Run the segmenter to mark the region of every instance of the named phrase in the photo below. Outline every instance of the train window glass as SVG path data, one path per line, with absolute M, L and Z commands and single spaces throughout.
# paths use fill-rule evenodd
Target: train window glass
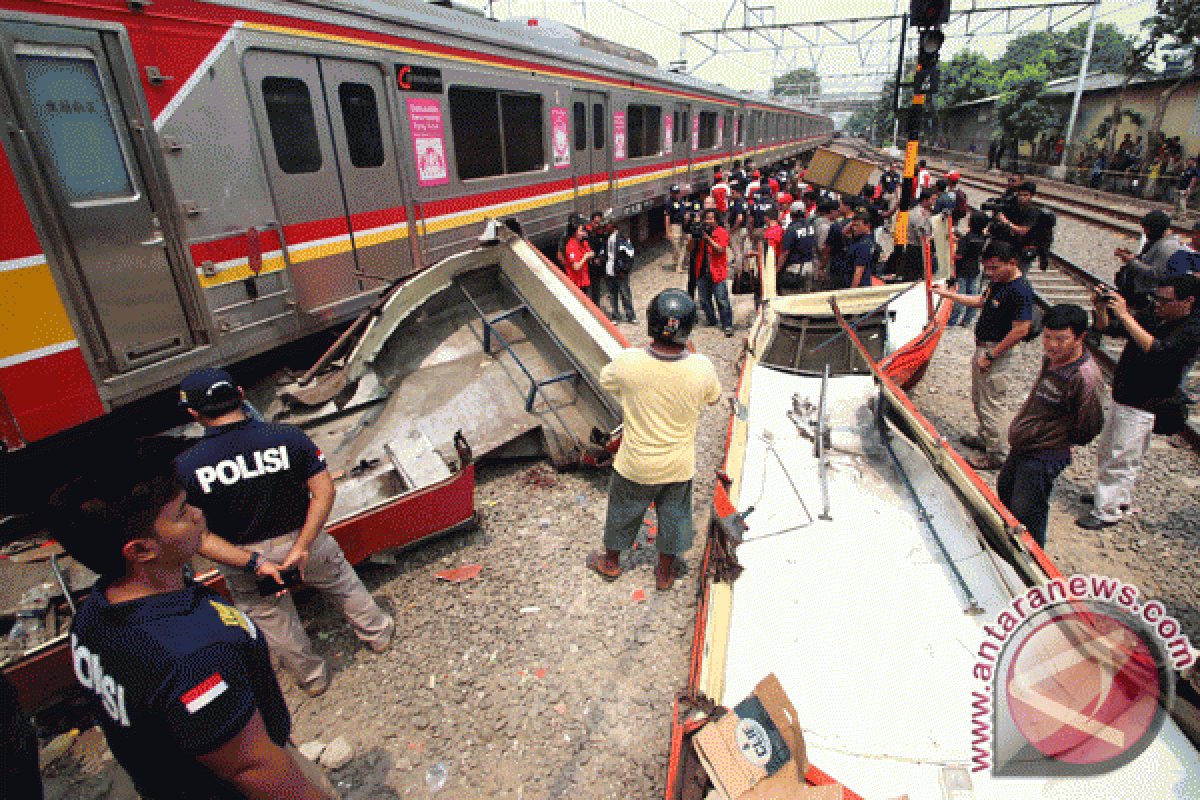
M 682 136 L 680 114 L 677 110 L 673 114 L 673 119 L 672 138 L 674 144 L 680 141 Z
M 321 170 L 322 158 L 309 89 L 303 80 L 287 77 L 268 77 L 262 80 L 262 91 L 275 153 L 280 169 L 287 174 L 309 173 Z
M 587 146 L 586 103 L 581 102 L 577 102 L 573 104 L 574 149 L 578 151 L 586 150 Z
M 682 122 L 681 141 L 690 142 L 691 129 L 690 126 L 690 112 L 684 111 L 682 114 Z
M 716 139 L 717 115 L 715 112 L 699 112 L 699 130 L 698 145 L 699 149 L 712 149 L 717 145 Z
M 56 170 L 68 202 L 79 203 L 122 196 L 132 196 L 134 192 L 125 157 L 94 59 L 87 53 L 81 57 L 44 56 L 20 54 L 16 59 L 24 74 L 34 114 L 55 156 L 51 161 L 51 168 Z
M 593 103 L 593 149 L 600 150 L 605 147 L 606 133 L 606 116 L 603 103 Z
M 737 146 L 743 145 L 745 140 L 744 117 L 742 114 L 738 114 L 735 119 L 735 126 L 734 141 Z
M 627 137 L 630 159 L 658 154 L 661 150 L 661 107 L 630 104 L 627 108 Z
M 375 92 L 369 84 L 343 82 L 339 85 L 338 92 L 346 138 L 351 162 L 355 168 L 371 168 L 383 166 L 384 161 L 384 151 Z
M 734 133 L 733 129 L 734 125 L 734 115 L 730 112 L 726 112 L 724 125 L 722 146 L 729 142 L 732 142 Z
M 505 164 L 505 171 L 510 174 L 540 169 L 545 166 L 543 143 L 544 132 L 541 94 L 501 94 Z
M 460 180 L 467 180 L 503 174 L 504 170 L 498 99 L 494 90 L 451 87 L 448 94 L 451 113 L 451 122 L 458 174 Z

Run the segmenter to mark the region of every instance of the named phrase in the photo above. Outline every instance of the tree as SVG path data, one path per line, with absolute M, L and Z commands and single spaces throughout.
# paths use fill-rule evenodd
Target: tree
M 1009 41 L 1005 51 L 994 63 L 1000 76 L 1012 69 L 1020 70 L 1027 64 L 1040 61 L 1047 66 L 1049 72 L 1048 81 L 1077 76 L 1081 65 L 1082 51 L 1086 43 L 1088 23 L 1082 22 L 1064 34 L 1056 31 L 1037 31 L 1019 36 Z M 1133 38 L 1125 36 L 1114 24 L 1098 23 L 1094 34 L 1092 54 L 1089 60 L 1089 72 L 1122 72 L 1133 47 Z
M 994 63 L 997 72 L 1001 77 L 1011 70 L 1022 70 L 1026 65 L 1046 63 L 1047 56 L 1054 57 L 1060 46 L 1062 35 L 1052 31 L 1035 31 L 1014 38 L 1009 41 L 1004 52 Z
M 1200 7 L 1190 0 L 1157 0 L 1155 16 L 1143 21 L 1143 25 L 1147 30 L 1147 41 L 1145 47 L 1151 52 L 1162 42 L 1168 42 L 1175 54 L 1184 56 L 1186 67 L 1175 82 L 1160 93 L 1146 138 L 1147 144 L 1141 170 L 1146 168 L 1158 147 L 1162 122 L 1170 100 L 1181 87 L 1184 81 L 1194 76 L 1197 45 L 1200 40 Z
M 1000 87 L 1002 93 L 995 103 L 995 112 L 1004 138 L 1018 142 L 1028 142 L 1032 145 L 1041 134 L 1060 125 L 1059 116 L 1042 97 L 1049 73 L 1045 64 L 1039 61 L 1026 64 L 1021 70 L 1011 69 L 1005 74 Z
M 944 110 L 955 105 L 980 99 L 998 93 L 1000 78 L 993 64 L 983 54 L 969 50 L 962 50 L 940 66 L 941 77 L 939 91 L 933 96 L 931 106 L 939 131 L 944 121 Z
M 772 79 L 772 95 L 777 96 L 816 96 L 820 95 L 820 75 L 811 69 L 806 67 L 801 67 Z

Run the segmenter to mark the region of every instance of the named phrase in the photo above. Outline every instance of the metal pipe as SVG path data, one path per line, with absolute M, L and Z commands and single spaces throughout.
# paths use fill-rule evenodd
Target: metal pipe
M 1096 23 L 1096 9 L 1099 3 L 1095 2 L 1091 6 L 1091 10 L 1086 40 L 1077 82 L 1060 160 L 1060 167 L 1065 166 L 1081 101 L 1083 89 L 1093 46 Z
M 823 512 L 819 517 L 823 520 L 831 520 L 827 470 L 827 463 L 825 451 L 827 431 L 826 420 L 826 405 L 827 389 L 830 376 L 829 366 L 826 362 L 822 381 L 818 411 L 818 422 L 814 445 L 818 462 L 818 472 L 823 504 Z

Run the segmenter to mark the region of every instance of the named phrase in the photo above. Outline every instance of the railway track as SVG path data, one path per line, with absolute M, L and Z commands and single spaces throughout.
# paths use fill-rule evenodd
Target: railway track
M 1054 268 L 1043 271 L 1035 268 L 1028 271 L 1027 275 L 1037 294 L 1038 303 L 1045 307 L 1062 303 L 1073 303 L 1090 309 L 1092 293 L 1105 281 L 1057 252 L 1050 252 L 1049 261 Z M 1057 199 L 1047 201 L 1044 194 L 1039 190 L 1038 203 L 1058 213 L 1109 230 L 1135 235 L 1141 235 L 1140 215 L 1130 211 L 1099 207 L 1095 204 L 1058 195 Z M 1098 337 L 1098 341 L 1089 341 L 1089 348 L 1110 383 L 1124 341 L 1109 337 Z M 1003 182 L 970 176 L 961 170 L 962 176 L 960 183 L 999 195 L 1005 187 Z M 883 156 L 878 150 L 860 141 L 843 139 L 839 142 L 852 150 L 856 156 L 877 161 Z M 1200 453 L 1200 422 L 1193 416 L 1180 434 L 1194 450 Z M 1194 395 L 1200 393 L 1200 366 L 1196 366 L 1187 377 L 1184 385 Z

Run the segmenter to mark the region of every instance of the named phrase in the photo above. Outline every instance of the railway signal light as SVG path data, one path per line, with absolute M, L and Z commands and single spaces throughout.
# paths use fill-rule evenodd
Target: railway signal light
M 922 95 L 936 93 L 938 86 L 939 73 L 938 66 L 939 51 L 944 41 L 944 35 L 941 30 L 934 28 L 921 30 L 919 42 L 919 53 L 913 83 L 914 93 Z
M 911 24 L 919 28 L 937 27 L 945 24 L 949 21 L 950 5 L 950 0 L 910 0 L 909 19 Z

